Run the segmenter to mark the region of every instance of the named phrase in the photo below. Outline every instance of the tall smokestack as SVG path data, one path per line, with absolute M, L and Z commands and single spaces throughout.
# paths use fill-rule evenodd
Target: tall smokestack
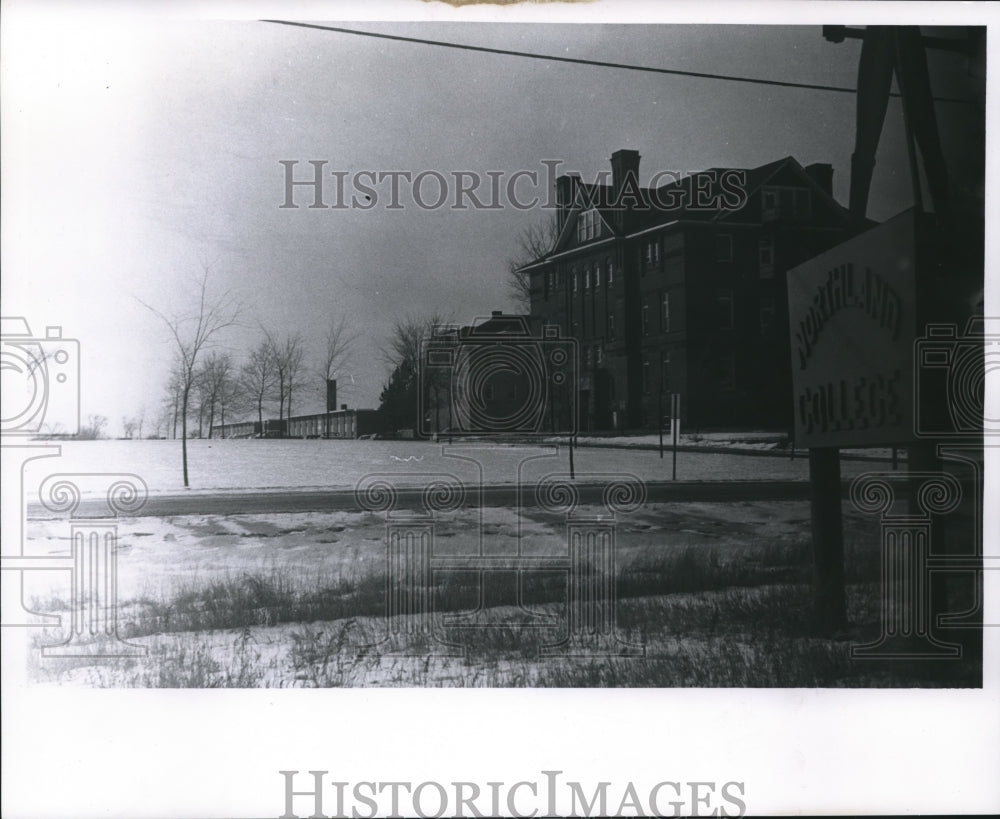
M 628 177 L 632 177 L 631 184 L 634 190 L 639 189 L 638 178 L 640 155 L 637 150 L 622 149 L 617 151 L 611 156 L 612 176 L 612 199 L 616 200 Z
M 640 155 L 637 150 L 621 149 L 611 155 L 612 177 L 611 200 L 613 206 L 612 217 L 615 231 L 620 233 L 625 232 L 632 223 L 631 214 L 638 201 L 640 189 L 638 178 Z
M 326 412 L 332 412 L 337 410 L 337 383 L 336 379 L 327 379 Z

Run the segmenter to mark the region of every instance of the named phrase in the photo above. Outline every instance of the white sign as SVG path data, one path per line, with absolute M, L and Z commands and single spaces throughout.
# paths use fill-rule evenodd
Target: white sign
M 796 445 L 812 447 L 903 444 L 913 438 L 913 348 L 916 331 L 915 298 L 916 243 L 915 212 L 909 210 L 788 271 L 789 322 Z

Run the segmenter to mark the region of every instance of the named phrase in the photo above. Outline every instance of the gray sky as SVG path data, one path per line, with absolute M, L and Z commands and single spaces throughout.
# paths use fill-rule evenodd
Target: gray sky
M 82 342 L 82 412 L 107 414 L 117 435 L 121 416 L 159 407 L 171 351 L 165 331 L 137 298 L 177 313 L 190 304 L 191 283 L 208 260 L 215 292 L 232 289 L 246 305 L 245 327 L 222 339 L 239 354 L 255 340 L 258 321 L 275 333 L 302 332 L 315 362 L 328 315 L 344 311 L 362 334 L 342 399 L 354 406 L 374 406 L 387 373 L 377 350 L 395 319 L 439 311 L 464 322 L 495 309 L 511 309 L 503 276 L 519 230 L 543 217 L 542 211 L 418 209 L 282 210 L 284 171 L 279 160 L 299 160 L 299 177 L 309 174 L 308 160 L 327 160 L 326 171 L 497 172 L 542 171 L 541 159 L 559 160 L 588 178 L 609 168 L 608 158 L 619 147 L 640 150 L 642 183 L 657 170 L 693 171 L 720 165 L 751 167 L 786 156 L 833 163 L 835 195 L 845 202 L 854 125 L 853 96 L 525 60 L 245 21 L 209 21 L 180 16 L 90 16 L 70 10 L 56 17 L 29 12 L 7 13 L 3 33 L 3 314 L 26 316 L 36 334 L 52 323 Z M 859 42 L 826 43 L 818 27 L 350 23 L 355 28 L 534 52 L 684 69 L 838 85 L 855 84 Z M 884 219 L 912 204 L 897 100 L 890 105 L 873 187 L 870 216 Z M 319 381 L 312 379 L 296 398 L 296 413 L 320 409 Z

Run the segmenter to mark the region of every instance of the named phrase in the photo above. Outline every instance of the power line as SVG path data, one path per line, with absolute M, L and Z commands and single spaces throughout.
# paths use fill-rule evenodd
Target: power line
M 284 20 L 262 20 L 262 22 L 345 34 L 365 37 L 476 52 L 572 64 L 636 71 L 650 73 L 790 88 L 855 94 L 857 89 L 850 87 L 776 80 L 683 70 L 542 54 L 397 35 Z M 967 104 L 975 104 L 968 100 L 951 97 L 933 97 L 934 101 Z M 892 97 L 900 97 L 899 92 L 891 92 Z

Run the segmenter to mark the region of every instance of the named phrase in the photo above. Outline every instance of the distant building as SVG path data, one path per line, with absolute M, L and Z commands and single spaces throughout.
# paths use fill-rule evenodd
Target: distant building
M 660 407 L 669 408 L 668 393 L 681 394 L 681 414 L 686 427 L 755 427 L 785 429 L 791 426 L 790 362 L 785 274 L 788 269 L 841 242 L 861 228 L 832 196 L 832 166 L 820 163 L 803 167 L 791 156 L 754 169 L 716 168 L 670 180 L 656 189 L 638 186 L 639 153 L 620 149 L 611 158 L 610 184 L 587 184 L 575 175 L 561 175 L 556 182 L 558 238 L 547 255 L 521 268 L 530 275 L 532 322 L 556 325 L 580 343 L 579 410 L 582 430 L 655 428 Z
M 443 432 L 481 436 L 511 435 L 518 436 L 566 431 L 575 428 L 572 395 L 576 374 L 572 342 L 563 337 L 554 326 L 546 326 L 537 318 L 493 311 L 489 318 L 480 319 L 469 325 L 437 328 L 432 337 L 424 341 L 421 356 L 420 398 L 422 434 L 430 436 Z
M 262 437 L 260 423 L 256 421 L 245 421 L 212 426 L 212 437 L 233 438 L 251 438 L 255 437 L 330 438 L 353 439 L 366 435 L 378 434 L 386 431 L 379 411 L 370 409 L 349 409 L 343 404 L 341 409 L 325 413 L 297 416 L 282 420 L 265 419 Z

